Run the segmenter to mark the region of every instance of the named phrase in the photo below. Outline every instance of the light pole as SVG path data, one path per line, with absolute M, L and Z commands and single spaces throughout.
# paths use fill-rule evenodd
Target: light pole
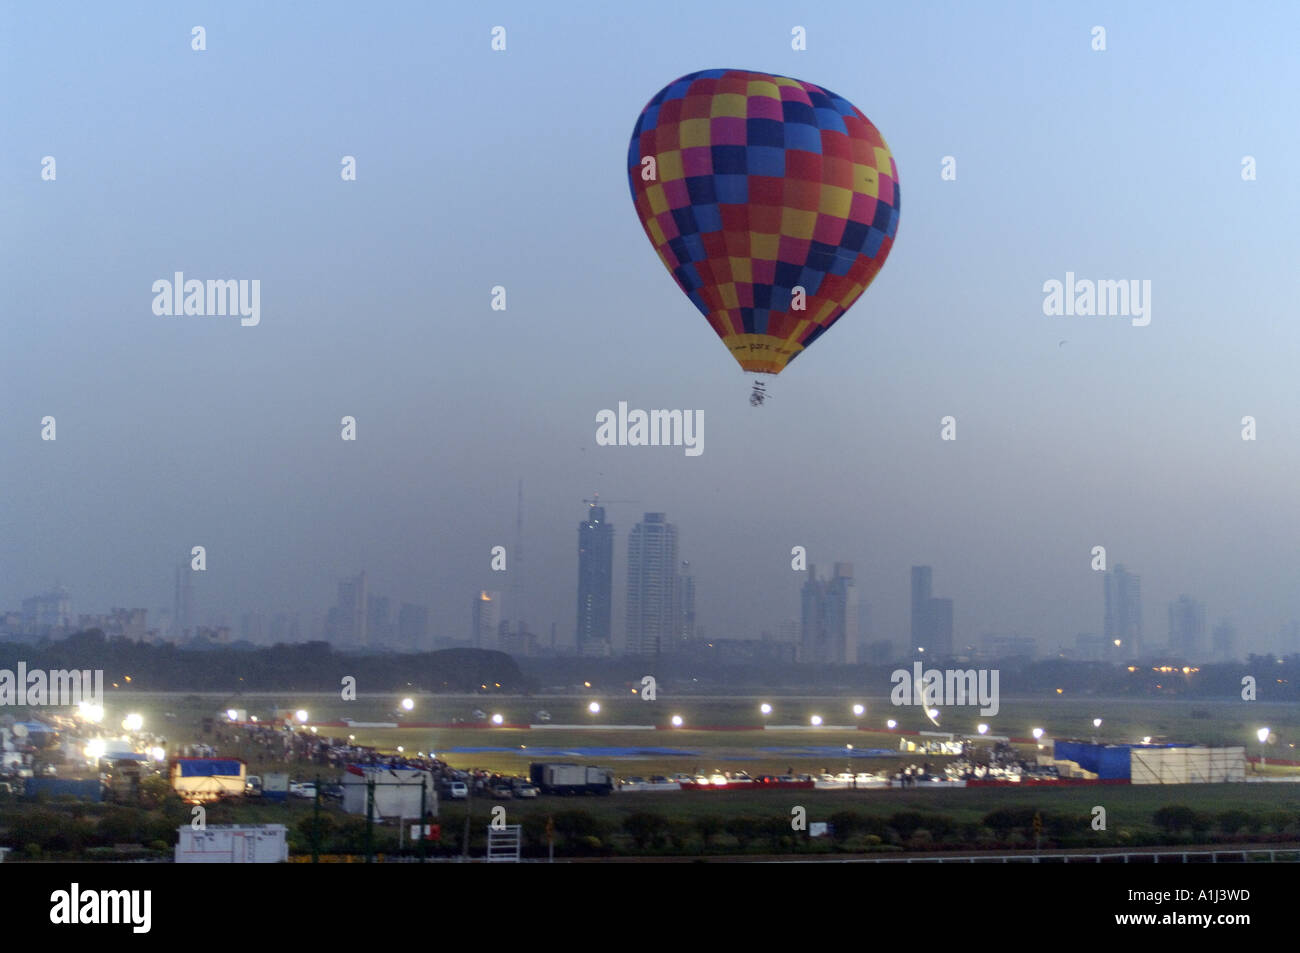
M 1102 718 L 1094 718 L 1092 724 L 1094 729 L 1094 733 L 1092 738 L 1092 742 L 1094 745 L 1098 743 L 1098 731 L 1102 724 Z
M 1267 727 L 1262 727 L 1255 733 L 1261 745 L 1261 755 L 1259 763 L 1259 771 L 1256 773 L 1262 773 L 1262 769 L 1266 763 L 1266 751 L 1265 747 L 1271 730 Z

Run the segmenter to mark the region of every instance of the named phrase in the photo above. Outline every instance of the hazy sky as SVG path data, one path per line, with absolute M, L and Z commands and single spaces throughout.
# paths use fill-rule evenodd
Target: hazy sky
M 1142 577 L 1148 643 L 1164 641 L 1166 603 L 1186 591 L 1237 623 L 1244 648 L 1271 647 L 1280 622 L 1300 615 L 1300 431 L 1295 303 L 1300 6 L 1266 2 L 1226 16 L 1221 5 L 745 3 L 384 5 L 382 15 L 355 4 L 0 5 L 0 608 L 63 581 L 81 612 L 171 605 L 172 567 L 196 544 L 207 546 L 208 570 L 194 585 L 199 613 L 325 609 L 340 578 L 366 568 L 372 591 L 431 606 L 439 634 L 467 636 L 473 591 L 510 585 L 488 568 L 491 545 L 513 545 L 517 480 L 525 480 L 523 572 L 528 622 L 573 640 L 577 524 L 594 489 L 607 498 L 617 533 L 615 625 L 621 639 L 627 530 L 646 510 L 667 512 L 697 573 L 699 621 L 715 636 L 749 637 L 799 613 L 790 547 L 803 544 L 817 565 L 852 560 L 878 636 L 907 640 L 909 565 L 932 564 L 936 595 L 954 598 L 958 643 L 992 630 L 1038 636 L 1045 647 L 1101 628 L 1102 580 L 1088 565 L 1094 544 Z M 749 381 L 658 261 L 634 213 L 624 169 L 628 138 L 646 100 L 679 75 L 716 66 L 770 71 L 817 83 L 854 102 L 880 129 L 897 159 L 903 201 L 895 249 L 867 295 L 769 387 L 768 406 L 748 406 Z M 260 279 L 261 319 L 155 316 L 152 283 L 179 270 L 188 277 Z M 596 446 L 595 413 L 628 404 L 704 411 L 704 449 Z M 1151 280 L 1151 319 L 1043 315 L 1043 283 L 1078 277 Z M 939 440 L 942 416 L 957 417 L 957 441 Z M 43 416 L 57 417 L 57 442 L 39 439 Z M 340 440 L 342 416 L 356 416 L 358 440 Z M 490 309 L 492 286 L 507 287 L 507 311 Z M 340 179 L 342 156 L 356 156 L 357 181 Z M 1242 416 L 1257 418 L 1258 440 L 1241 440 Z M 806 27 L 808 50 L 791 50 L 793 26 Z M 489 48 L 494 25 L 506 27 L 507 50 Z M 42 157 L 56 157 L 57 180 L 41 180 Z M 205 27 L 207 50 L 191 50 L 192 26 Z M 1242 181 L 1245 155 L 1256 158 L 1258 181 Z M 1093 26 L 1106 27 L 1106 51 L 1092 50 Z M 957 158 L 957 180 L 939 177 L 947 155 Z

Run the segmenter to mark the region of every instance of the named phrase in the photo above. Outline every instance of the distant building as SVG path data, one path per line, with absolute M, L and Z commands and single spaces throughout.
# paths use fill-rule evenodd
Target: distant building
M 172 637 L 177 640 L 187 638 L 194 623 L 193 616 L 192 570 L 189 559 L 183 559 L 176 569 L 173 603 L 172 628 Z
M 1183 659 L 1198 660 L 1205 647 L 1206 623 L 1205 605 L 1197 602 L 1187 595 L 1183 595 L 1168 606 L 1168 623 L 1169 633 L 1168 652 Z
M 1101 661 L 1105 656 L 1105 639 L 1101 636 L 1089 633 L 1079 633 L 1075 639 L 1075 658 L 1082 661 Z
M 24 626 L 45 627 L 64 629 L 72 624 L 71 600 L 66 589 L 57 586 L 48 592 L 22 600 L 22 618 Z
M 429 609 L 425 606 L 408 603 L 402 603 L 399 610 L 398 621 L 398 641 L 403 647 L 420 652 L 428 651 L 429 623 Z
M 1038 653 L 1037 640 L 1031 637 L 1016 635 L 990 635 L 985 638 L 985 651 L 989 657 L 995 660 L 1010 659 L 1023 659 L 1029 661 L 1035 660 Z
M 912 566 L 911 571 L 911 647 L 913 654 L 923 649 L 934 657 L 950 657 L 953 652 L 953 603 L 951 599 L 937 599 L 932 597 L 932 566 Z
M 677 594 L 678 548 L 678 535 L 676 526 L 667 522 L 664 513 L 646 513 L 628 536 L 628 580 L 626 614 L 626 650 L 629 655 L 656 656 L 673 642 L 680 629 L 680 608 Z
M 608 656 L 612 654 L 612 604 L 614 528 L 606 519 L 604 506 L 590 505 L 587 519 L 578 525 L 578 596 L 575 644 L 580 655 L 591 656 Z
M 682 570 L 678 577 L 679 615 L 680 621 L 678 639 L 683 642 L 694 640 L 696 636 L 695 603 L 695 578 L 689 571 L 690 564 L 688 560 L 681 563 Z
M 339 583 L 337 612 L 331 614 L 337 630 L 336 639 L 343 643 L 363 647 L 370 646 L 368 627 L 369 617 L 367 609 L 368 595 L 366 574 L 364 570 L 355 577 Z
M 1104 599 L 1105 603 L 1104 626 L 1107 658 L 1116 661 L 1135 660 L 1141 656 L 1143 634 L 1140 577 L 1127 572 L 1122 565 L 1117 564 L 1114 570 L 1106 573 L 1104 579 Z
M 814 566 L 809 567 L 807 580 L 802 589 L 802 627 L 799 657 L 801 662 L 812 664 L 856 664 L 858 644 L 858 593 L 854 582 L 852 563 L 835 563 L 833 576 L 827 581 L 818 580 Z
M 499 592 L 480 591 L 474 598 L 472 608 L 472 618 L 471 641 L 474 648 L 497 649 L 499 638 L 500 611 L 501 599 Z
M 1213 629 L 1213 650 L 1215 662 L 1228 662 L 1235 661 L 1237 657 L 1236 637 L 1237 633 L 1235 628 L 1228 620 L 1224 619 Z

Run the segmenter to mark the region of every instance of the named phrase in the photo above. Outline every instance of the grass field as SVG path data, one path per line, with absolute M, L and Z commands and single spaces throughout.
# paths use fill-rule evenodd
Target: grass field
M 671 749 L 685 754 L 594 759 L 610 763 L 621 776 L 744 770 L 753 773 L 844 771 L 852 758 L 853 771 L 875 772 L 926 758 L 915 754 L 886 759 L 861 757 L 862 749 L 898 749 L 899 735 L 884 729 L 886 719 L 895 719 L 900 730 L 936 730 L 917 707 L 894 707 L 882 698 L 771 697 L 772 714 L 759 714 L 759 696 L 660 699 L 654 703 L 593 692 L 590 696 L 414 696 L 414 711 L 402 712 L 398 696 L 365 696 L 348 703 L 333 695 L 229 696 L 132 693 L 109 691 L 104 724 L 116 724 L 130 711 L 144 715 L 146 727 L 178 742 L 203 741 L 201 719 L 234 706 L 266 720 L 278 709 L 306 709 L 310 722 L 352 721 L 443 723 L 473 720 L 473 711 L 502 715 L 506 724 L 538 724 L 538 712 L 549 712 L 551 724 L 590 725 L 589 731 L 459 726 L 443 728 L 318 728 L 319 733 L 344 736 L 387 752 L 433 752 L 454 766 L 518 774 L 533 759 L 567 760 L 554 751 L 609 747 Z M 1277 759 L 1300 760 L 1294 746 L 1300 739 L 1300 709 L 1293 705 L 1220 701 L 1208 702 L 1050 698 L 1004 699 L 997 715 L 981 716 L 976 708 L 950 709 L 940 714 L 941 730 L 971 734 L 979 721 L 989 725 L 991 734 L 1025 738 L 1038 726 L 1050 737 L 1097 738 L 1104 742 L 1137 742 L 1143 737 L 1202 744 L 1241 744 L 1254 756 L 1260 751 L 1254 732 L 1266 724 L 1276 735 L 1266 754 Z M 829 725 L 869 727 L 873 730 L 723 731 L 691 730 L 691 726 L 805 725 L 817 714 Z M 684 718 L 684 729 L 610 732 L 597 725 L 668 725 L 674 714 Z M 592 699 L 602 704 L 597 716 L 586 709 Z M 1103 717 L 1102 729 L 1093 732 L 1092 718 Z M 862 717 L 853 715 L 853 704 L 866 706 Z M 579 753 L 567 759 L 592 760 Z

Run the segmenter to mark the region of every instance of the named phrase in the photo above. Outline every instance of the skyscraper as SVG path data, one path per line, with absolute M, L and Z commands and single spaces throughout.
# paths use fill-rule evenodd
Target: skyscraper
M 426 606 L 401 602 L 398 619 L 398 640 L 404 648 L 419 652 L 428 651 L 428 629 L 429 611 Z
M 814 566 L 810 566 L 808 578 L 802 589 L 802 627 L 799 660 L 813 664 L 855 664 L 857 660 L 858 638 L 858 594 L 853 578 L 853 565 L 849 563 L 835 563 L 833 576 L 827 581 L 818 580 Z
M 189 558 L 181 560 L 176 571 L 173 612 L 173 638 L 182 639 L 187 637 L 187 630 L 193 625 L 192 612 L 192 570 Z
M 497 592 L 480 591 L 474 598 L 472 608 L 472 643 L 475 648 L 498 649 L 501 595 Z
M 913 654 L 923 647 L 926 652 L 938 657 L 951 656 L 953 649 L 953 603 L 951 599 L 936 599 L 931 596 L 932 566 L 912 566 L 911 571 L 911 647 Z
M 912 566 L 911 571 L 911 646 L 913 654 L 920 648 L 930 649 L 927 620 L 927 610 L 931 595 L 932 569 L 928 566 Z
M 628 654 L 657 656 L 662 649 L 671 646 L 679 629 L 680 612 L 677 593 L 678 547 L 677 528 L 666 521 L 664 513 L 646 513 L 628 536 L 628 571 L 626 649 Z
M 678 583 L 679 609 L 680 620 L 678 638 L 678 643 L 685 643 L 693 641 L 696 636 L 695 613 L 695 576 L 689 572 L 690 566 L 689 561 L 682 561 Z
M 1206 623 L 1205 606 L 1193 600 L 1187 595 L 1183 595 L 1168 607 L 1169 651 L 1182 658 L 1197 661 L 1205 646 Z
M 1107 659 L 1128 661 L 1138 658 L 1142 650 L 1142 615 L 1140 577 L 1127 572 L 1122 565 L 1117 564 L 1113 571 L 1106 573 L 1104 580 L 1105 612 L 1104 621 Z
M 577 619 L 575 643 L 580 656 L 609 656 L 612 652 L 612 568 L 614 528 L 605 518 L 605 509 L 597 505 L 590 505 L 587 519 L 578 525 L 578 588 Z
M 367 588 L 366 572 L 364 570 L 357 577 L 340 582 L 338 586 L 338 611 L 334 616 L 338 626 L 338 638 L 344 642 L 364 647 L 369 645 L 368 631 Z

